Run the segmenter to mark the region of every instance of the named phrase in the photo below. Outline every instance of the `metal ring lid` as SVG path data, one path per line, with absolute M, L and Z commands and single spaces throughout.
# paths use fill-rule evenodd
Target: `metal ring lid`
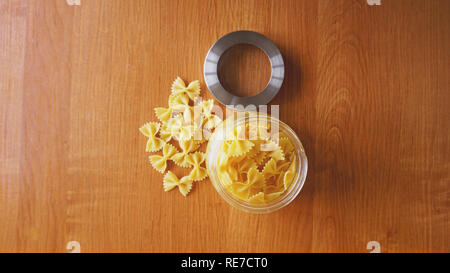
M 204 78 L 208 88 L 217 101 L 226 106 L 233 109 L 239 105 L 246 107 L 249 105 L 267 105 L 277 94 L 282 85 L 284 78 L 284 62 L 281 54 L 279 50 L 273 42 L 265 36 L 259 33 L 251 31 L 235 31 L 227 34 L 218 39 L 209 50 L 204 63 Z M 218 73 L 218 64 L 221 57 L 226 50 L 237 44 L 251 44 L 261 49 L 266 54 L 270 61 L 271 67 L 271 76 L 269 81 L 265 88 L 258 94 L 250 97 L 241 97 L 233 95 L 223 87 L 219 80 Z

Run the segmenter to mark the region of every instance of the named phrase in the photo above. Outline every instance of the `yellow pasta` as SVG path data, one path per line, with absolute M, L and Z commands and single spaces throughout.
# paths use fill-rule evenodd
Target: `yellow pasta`
M 225 187 L 230 186 L 234 183 L 235 179 L 232 178 L 228 172 L 220 172 L 222 173 L 218 173 L 218 177 L 221 181 L 222 183 Z
M 252 142 L 255 144 L 251 150 L 246 154 L 246 157 L 253 160 L 258 166 L 262 166 L 263 164 L 266 160 L 269 154 L 269 153 L 265 151 L 261 151 L 261 144 L 264 144 L 264 142 L 259 140 L 253 140 Z
M 178 186 L 181 193 L 186 196 L 191 189 L 194 181 L 199 181 L 204 180 L 208 176 L 206 168 L 203 166 L 206 158 L 205 154 L 201 152 L 195 152 L 203 143 L 207 142 L 214 129 L 222 120 L 212 113 L 214 108 L 213 100 L 203 100 L 199 98 L 200 92 L 200 85 L 199 81 L 193 81 L 186 86 L 185 82 L 178 76 L 171 86 L 171 93 L 168 99 L 168 107 L 157 107 L 153 109 L 156 116 L 161 123 L 155 122 L 150 122 L 138 129 L 148 138 L 146 146 L 146 152 L 156 152 L 162 149 L 162 155 L 149 155 L 150 164 L 159 172 L 164 173 L 168 167 L 167 161 L 170 160 L 174 161 L 176 165 L 186 168 L 192 168 L 187 176 L 185 176 L 180 179 L 173 173 L 169 170 L 163 179 L 164 190 L 168 191 Z M 243 164 L 239 163 L 239 172 L 246 173 L 249 168 L 257 166 L 247 163 Z M 241 175 L 232 171 L 233 175 L 232 179 L 239 179 Z M 168 142 L 176 142 L 182 151 L 178 151 L 176 147 Z M 233 146 L 232 149 L 240 149 Z
M 160 150 L 163 146 L 164 145 L 164 141 L 156 136 L 160 128 L 160 124 L 155 122 L 149 122 L 139 128 L 139 129 L 143 135 L 144 134 L 148 139 L 146 146 L 146 151 L 149 152 L 156 152 Z
M 266 203 L 265 200 L 265 196 L 264 192 L 260 192 L 248 198 L 248 201 L 251 203 L 262 204 Z
M 272 193 L 269 193 L 264 195 L 264 196 L 266 202 L 270 202 L 277 199 L 279 197 L 280 197 L 283 192 L 276 192 Z
M 268 157 L 268 152 L 260 151 L 262 152 L 257 153 L 255 157 L 253 158 L 259 167 L 263 167 L 267 161 Z
M 199 148 L 199 145 L 194 142 L 196 141 L 190 140 L 184 141 L 182 140 L 178 142 L 182 151 L 172 156 L 172 160 L 179 166 L 181 167 L 188 168 L 189 167 L 189 163 L 187 162 L 187 158 L 189 153 L 193 152 Z
M 178 113 L 183 115 L 184 121 L 184 122 L 189 124 L 192 123 L 193 119 L 194 112 L 194 107 L 189 105 L 189 97 L 185 94 L 172 94 L 173 98 L 169 98 L 169 105 L 173 112 L 174 113 Z
M 249 134 L 249 139 L 252 140 L 268 140 L 270 137 L 269 130 L 270 132 L 271 125 L 272 124 L 260 121 L 254 121 L 246 124 L 246 130 L 248 130 Z M 252 114 L 248 115 L 252 117 Z
M 280 161 L 285 160 L 285 156 L 283 150 L 280 148 L 281 147 L 274 142 L 270 141 L 268 143 L 264 145 L 265 150 L 268 152 L 268 156 L 271 158 L 275 159 L 276 161 Z
M 201 166 L 201 165 L 205 160 L 205 154 L 201 152 L 196 152 L 188 155 L 186 159 L 186 162 L 192 166 L 193 168 L 190 173 L 189 177 L 194 181 L 200 181 L 206 178 L 208 174 L 206 168 Z
M 180 180 L 173 172 L 169 171 L 168 172 L 164 177 L 163 182 L 163 186 L 165 191 L 169 191 L 177 187 L 182 195 L 186 197 L 187 195 L 190 191 L 192 187 L 192 183 L 193 183 L 192 179 L 187 176 L 183 176 Z
M 179 77 L 173 82 L 172 87 L 172 94 L 175 95 L 182 94 L 186 94 L 193 102 L 199 96 L 200 92 L 200 84 L 198 80 L 191 82 L 186 88 L 185 82 Z
M 177 116 L 170 118 L 166 125 L 168 132 L 170 132 L 171 136 L 176 138 L 179 141 L 188 140 L 192 139 L 194 133 L 194 129 L 193 125 L 185 122 L 183 115 L 177 115 Z
M 188 95 L 181 93 L 182 94 L 179 93 L 175 94 L 171 94 L 169 97 L 169 107 L 172 108 L 181 105 L 189 105 L 189 99 Z
M 225 186 L 231 185 L 233 182 L 237 180 L 237 175 L 236 171 L 228 161 L 229 159 L 227 155 L 221 152 L 218 156 L 218 164 L 217 162 L 218 170 L 218 174 L 219 178 Z
M 231 189 L 235 196 L 236 196 L 240 199 L 245 200 L 247 201 L 249 197 L 256 194 L 261 191 L 261 190 L 264 186 L 265 182 L 264 176 L 255 168 L 251 168 L 248 173 L 246 181 L 242 182 L 236 182 L 232 183 L 229 187 L 229 189 Z
M 166 169 L 167 165 L 167 160 L 171 159 L 172 156 L 178 152 L 176 148 L 170 144 L 166 143 L 165 142 L 163 149 L 163 155 L 153 155 L 149 156 L 150 161 L 152 166 L 158 171 L 161 173 L 164 173 Z
M 255 144 L 248 140 L 232 140 L 227 142 L 222 148 L 222 150 L 230 156 L 240 156 L 246 154 L 254 145 Z
M 172 113 L 172 108 L 171 108 L 158 107 L 154 109 L 156 115 L 159 120 L 164 123 L 168 121 L 171 117 Z
M 276 161 L 272 158 L 265 164 L 265 165 L 262 171 L 263 175 L 267 178 L 269 178 L 276 175 L 280 174 L 280 172 L 277 167 Z
M 202 111 L 203 120 L 202 123 L 205 127 L 205 128 L 210 129 L 217 127 L 222 121 L 218 116 L 212 113 L 213 108 L 214 104 L 212 99 L 209 100 L 201 101 L 199 105 L 201 107 Z
M 286 137 L 280 137 L 279 140 L 279 144 L 284 153 L 287 154 L 295 150 L 294 146 L 292 144 L 288 138 Z
M 242 131 L 242 127 L 238 127 L 232 134 L 228 134 L 222 146 L 222 151 L 228 155 L 229 156 L 234 157 L 243 155 L 249 152 L 251 148 L 255 145 L 252 141 L 245 139 L 245 132 Z
M 172 135 L 169 128 L 168 129 L 167 123 L 166 123 L 162 125 L 160 129 L 159 134 L 160 137 L 163 141 L 168 142 L 172 139 Z
M 237 164 L 237 172 L 240 174 L 247 174 L 251 168 L 257 168 L 258 165 L 257 164 L 254 160 L 246 158 L 243 159 L 245 160 L 243 160 Z
M 228 134 L 221 144 L 217 158 L 217 174 L 220 181 L 224 187 L 231 195 L 240 200 L 248 202 L 252 204 L 264 204 L 275 201 L 279 198 L 287 191 L 297 175 L 297 171 L 298 165 L 294 147 L 288 138 L 284 136 L 277 142 L 268 134 L 264 133 L 270 125 L 258 124 L 258 126 L 263 126 L 265 130 L 249 126 L 241 127 L 234 129 L 225 128 L 233 131 Z M 248 136 L 252 130 L 257 133 L 254 139 L 249 140 L 239 138 L 242 136 Z

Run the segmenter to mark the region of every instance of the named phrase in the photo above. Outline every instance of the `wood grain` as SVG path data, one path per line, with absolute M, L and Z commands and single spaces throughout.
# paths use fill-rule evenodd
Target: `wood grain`
M 82 252 L 367 252 L 366 246 L 369 241 L 380 241 L 382 252 L 449 252 L 450 166 L 450 73 L 449 1 L 383 0 L 381 6 L 368 6 L 365 0 L 301 1 L 296 0 L 210 1 L 81 0 L 81 6 L 68 6 L 65 0 L 6 0 L 0 2 L 0 219 L 0 252 L 67 252 L 66 244 L 73 240 L 80 242 Z M 300 196 L 288 207 L 269 215 L 252 215 L 239 212 L 225 203 L 208 182 L 197 183 L 186 200 L 177 192 L 163 193 L 162 176 L 150 167 L 145 150 L 145 138 L 136 130 L 144 123 L 154 119 L 153 107 L 166 105 L 170 84 L 177 75 L 187 80 L 201 79 L 204 96 L 210 97 L 203 82 L 202 71 L 204 57 L 210 46 L 223 34 L 240 29 L 262 32 L 278 45 L 286 61 L 286 76 L 282 90 L 272 103 L 280 105 L 280 118 L 295 129 L 304 145 L 309 159 L 308 177 Z M 266 76 L 244 62 L 244 75 L 233 79 L 262 82 Z
M 271 68 L 270 61 L 262 50 L 255 46 L 247 44 L 238 44 L 225 51 L 218 63 L 218 78 L 224 88 L 234 95 L 242 97 L 249 97 L 258 94 L 265 88 L 269 81 L 271 76 Z M 258 79 L 257 81 L 250 79 Z

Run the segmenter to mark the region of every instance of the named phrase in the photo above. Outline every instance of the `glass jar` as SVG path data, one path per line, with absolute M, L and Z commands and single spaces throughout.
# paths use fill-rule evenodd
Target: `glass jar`
M 251 213 L 258 213 L 260 214 L 273 212 L 291 203 L 300 192 L 304 184 L 307 173 L 307 158 L 301 142 L 293 130 L 289 126 L 277 119 L 272 117 L 260 114 L 242 117 L 229 123 L 230 119 L 228 119 L 219 126 L 211 136 L 207 147 L 206 156 L 206 166 L 211 181 L 220 196 L 232 206 L 240 210 Z M 224 140 L 225 131 L 228 125 L 226 124 L 231 124 L 231 128 L 236 128 L 239 126 L 245 126 L 246 123 L 257 122 L 262 122 L 278 124 L 279 132 L 288 137 L 294 147 L 297 158 L 297 172 L 290 186 L 276 199 L 268 203 L 262 204 L 254 204 L 237 198 L 226 190 L 218 175 L 218 157 L 221 145 Z

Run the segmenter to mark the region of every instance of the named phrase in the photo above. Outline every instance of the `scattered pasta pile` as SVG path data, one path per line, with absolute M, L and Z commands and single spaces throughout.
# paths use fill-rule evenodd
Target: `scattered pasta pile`
M 189 174 L 179 179 L 174 173 L 169 170 L 164 176 L 163 181 L 163 187 L 165 191 L 169 191 L 177 187 L 182 195 L 186 196 L 190 192 L 193 182 L 203 180 L 208 176 L 206 168 L 203 165 L 205 161 L 205 153 L 198 151 L 202 143 L 205 143 L 211 131 L 221 123 L 221 119 L 212 113 L 214 105 L 213 100 L 207 100 L 203 101 L 200 96 L 200 85 L 199 81 L 192 81 L 187 87 L 183 80 L 179 77 L 172 83 L 171 93 L 168 100 L 168 108 L 158 107 L 154 109 L 156 115 L 160 122 L 148 122 L 139 129 L 148 139 L 146 146 L 146 151 L 154 153 L 162 150 L 162 154 L 149 156 L 150 162 L 154 169 L 163 174 L 168 170 L 167 161 L 172 161 L 177 165 L 183 168 L 191 168 Z M 180 151 L 174 146 L 175 142 L 179 147 Z
M 221 123 L 220 127 L 225 133 L 217 153 L 217 176 L 224 187 L 234 198 L 247 202 L 257 204 L 265 204 L 275 200 L 288 190 L 297 174 L 298 161 L 295 148 L 290 139 L 284 132 L 280 132 L 275 135 L 269 134 L 270 124 L 264 124 L 260 121 L 237 126 L 233 125 L 229 126 L 213 113 L 214 104 L 212 100 L 202 100 L 200 96 L 200 85 L 198 81 L 193 81 L 186 86 L 185 82 L 179 77 L 173 82 L 168 102 L 168 107 L 158 107 L 153 110 L 160 122 L 148 122 L 139 129 L 148 139 L 145 151 L 153 153 L 163 151 L 159 154 L 149 155 L 150 164 L 160 173 L 165 174 L 163 180 L 163 187 L 165 191 L 169 191 L 177 187 L 182 195 L 186 196 L 192 190 L 193 182 L 204 180 L 208 175 L 205 165 L 206 153 L 198 151 L 201 145 L 207 142 L 213 130 Z M 191 169 L 188 174 L 180 178 L 174 173 L 168 169 L 168 161 L 173 161 L 177 166 Z
M 231 195 L 240 200 L 256 204 L 266 204 L 278 198 L 289 188 L 297 173 L 297 159 L 295 149 L 287 135 L 282 132 L 277 135 L 278 143 L 266 133 L 270 126 L 262 126 L 258 123 L 255 127 L 251 127 L 248 123 L 242 126 L 230 126 L 225 129 L 227 133 L 221 146 L 217 159 L 217 173 L 220 181 Z M 256 131 L 256 136 L 252 137 L 238 137 L 239 135 L 248 136 Z

